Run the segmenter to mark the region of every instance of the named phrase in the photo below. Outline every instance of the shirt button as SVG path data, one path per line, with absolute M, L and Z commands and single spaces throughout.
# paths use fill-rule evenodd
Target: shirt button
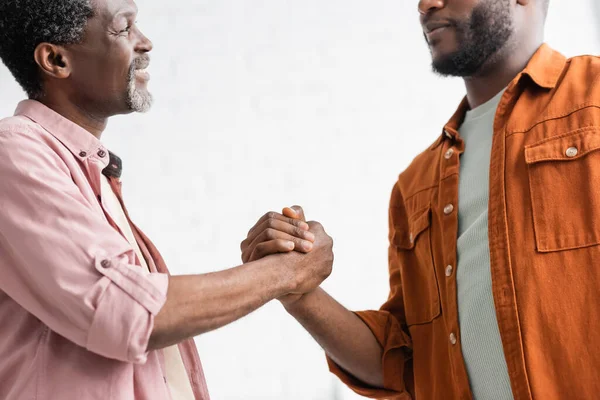
M 111 261 L 106 259 L 101 261 L 101 266 L 104 268 L 109 268 L 111 265 Z
M 452 157 L 454 153 L 454 149 L 452 148 L 451 148 L 447 150 L 444 156 L 446 160 L 448 160 Z
M 452 213 L 454 210 L 454 206 L 451 204 L 449 204 L 444 207 L 444 214 L 448 215 Z
M 97 154 L 100 158 L 102 158 L 106 156 L 106 152 L 103 150 L 99 150 Z
M 453 268 L 452 265 L 448 265 L 445 270 L 445 274 L 448 278 L 449 277 L 451 276 L 453 272 Z
M 82 158 L 87 156 L 87 153 L 85 151 L 81 151 L 79 154 L 80 158 L 81 156 Z
M 578 152 L 578 149 L 575 147 L 571 147 L 566 150 L 566 156 L 570 158 L 577 156 Z
M 450 342 L 452 345 L 456 345 L 457 341 L 456 335 L 453 333 L 451 333 L 449 337 Z

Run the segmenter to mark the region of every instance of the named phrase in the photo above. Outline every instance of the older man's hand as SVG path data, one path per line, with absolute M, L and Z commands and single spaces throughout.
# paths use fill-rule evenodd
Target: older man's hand
M 282 268 L 288 272 L 294 283 L 294 291 L 278 299 L 285 305 L 295 302 L 304 294 L 316 289 L 331 273 L 333 261 L 332 240 L 327 234 L 320 223 L 312 221 L 306 223 L 302 207 L 294 206 L 290 208 L 284 208 L 282 214 L 271 212 L 264 215 L 249 232 L 248 237 L 241 243 L 242 255 L 242 261 L 249 262 L 264 257 L 281 253 L 290 253 L 276 255 L 281 261 Z
M 299 252 L 306 253 L 312 250 L 315 239 L 315 234 L 309 231 L 309 224 L 302 219 L 291 217 L 275 212 L 268 212 L 260 218 L 256 224 L 249 231 L 246 239 L 241 242 L 242 260 L 245 263 L 257 260 L 266 256 L 278 253 L 286 253 L 295 250 Z

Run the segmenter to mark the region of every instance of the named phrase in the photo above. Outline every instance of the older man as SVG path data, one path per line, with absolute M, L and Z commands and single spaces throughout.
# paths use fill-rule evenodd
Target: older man
M 258 237 L 255 257 L 293 249 L 312 252 L 306 256 L 296 252 L 264 258 L 253 263 L 212 274 L 170 277 L 164 262 L 155 246 L 130 220 L 121 195 L 121 160 L 105 148 L 100 139 L 110 116 L 148 110 L 153 99 L 147 90 L 149 55 L 153 45 L 136 26 L 137 7 L 132 0 L 4 0 L 0 2 L 0 57 L 30 98 L 18 105 L 15 115 L 0 122 L 0 400 L 50 399 L 71 400 L 184 400 L 209 398 L 200 362 L 192 337 L 232 322 L 270 301 L 288 293 L 305 293 L 317 287 L 330 274 L 332 261 L 331 241 L 318 224 L 309 224 L 287 220 L 264 222 L 289 233 L 284 237 L 268 241 L 269 231 Z

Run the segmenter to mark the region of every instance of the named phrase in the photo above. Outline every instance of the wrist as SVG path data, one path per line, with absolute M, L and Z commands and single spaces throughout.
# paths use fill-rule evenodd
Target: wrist
M 281 301 L 281 302 L 287 313 L 293 316 L 304 314 L 308 307 L 310 307 L 311 301 L 317 296 L 317 292 L 320 288 L 314 290 L 300 295 L 292 295 L 293 297 L 287 301 Z
M 272 289 L 272 298 L 279 298 L 293 292 L 296 288 L 296 282 L 293 275 L 288 268 L 282 261 L 282 256 L 268 256 L 254 262 L 260 264 L 259 268 L 266 270 L 269 276 L 269 285 Z

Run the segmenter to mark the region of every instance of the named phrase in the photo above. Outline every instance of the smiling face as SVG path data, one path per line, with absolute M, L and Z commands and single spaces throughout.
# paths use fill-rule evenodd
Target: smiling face
M 421 25 L 432 56 L 432 64 L 434 71 L 442 75 L 466 77 L 475 75 L 485 67 L 486 63 L 492 63 L 494 58 L 509 42 L 514 32 L 513 12 L 511 0 L 421 0 L 419 4 L 419 10 L 421 14 Z
M 69 57 L 71 65 L 70 81 L 72 102 L 89 105 L 100 113 L 107 116 L 132 112 L 145 112 L 151 107 L 152 97 L 147 88 L 149 76 L 146 70 L 150 61 L 148 53 L 152 50 L 152 44 L 142 33 L 136 25 L 137 8 L 133 0 L 95 0 L 94 5 L 94 16 L 90 18 L 86 27 L 84 39 L 80 44 L 69 46 Z

